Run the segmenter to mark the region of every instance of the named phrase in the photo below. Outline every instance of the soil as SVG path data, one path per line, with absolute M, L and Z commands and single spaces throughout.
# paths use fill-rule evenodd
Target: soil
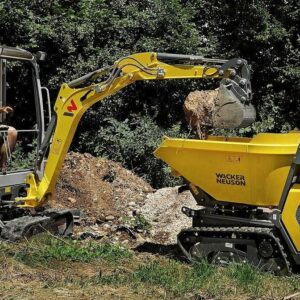
M 69 208 L 81 210 L 80 225 L 74 227 L 74 235 L 81 239 L 90 238 L 99 239 L 110 242 L 120 242 L 135 247 L 146 242 L 166 245 L 176 243 L 176 237 L 180 230 L 191 226 L 191 219 L 185 216 L 181 211 L 181 206 L 195 207 L 195 201 L 189 191 L 178 193 L 178 187 L 166 188 L 155 190 L 146 182 L 130 171 L 124 168 L 118 163 L 102 158 L 96 158 L 89 154 L 82 154 L 71 152 L 67 156 L 56 187 L 56 196 L 49 206 L 60 208 Z
M 87 223 L 91 224 L 95 223 L 97 219 L 104 219 L 108 216 L 112 216 L 116 218 L 122 215 L 124 210 L 128 203 L 133 201 L 137 203 L 143 202 L 147 194 L 155 191 L 150 185 L 129 171 L 122 167 L 119 163 L 113 162 L 103 158 L 96 158 L 89 154 L 82 154 L 71 152 L 66 157 L 56 188 L 56 195 L 51 206 L 60 207 L 77 208 L 81 210 L 82 216 Z
M 215 107 L 215 100 L 217 96 L 218 92 L 217 90 L 208 90 L 200 91 L 196 91 L 190 92 L 185 100 L 183 108 L 185 114 L 186 120 L 193 130 L 195 130 L 196 134 L 199 139 L 206 139 L 210 128 L 212 128 L 213 124 L 212 117 L 213 111 Z

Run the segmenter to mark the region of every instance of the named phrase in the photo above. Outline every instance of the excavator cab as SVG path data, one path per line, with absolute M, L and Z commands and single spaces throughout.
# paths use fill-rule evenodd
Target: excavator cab
M 44 175 L 44 167 L 46 160 L 44 159 L 37 164 L 38 153 L 45 136 L 45 128 L 51 120 L 50 96 L 47 88 L 41 86 L 39 74 L 39 68 L 38 61 L 45 60 L 45 53 L 39 52 L 35 55 L 23 49 L 0 46 L 0 107 L 10 106 L 13 110 L 12 114 L 0 114 L 1 155 L 5 156 L 6 164 L 0 166 L 0 237 L 6 239 L 13 240 L 17 240 L 45 230 L 66 235 L 72 231 L 73 223 L 73 217 L 70 211 L 44 210 L 40 213 L 36 212 L 36 216 L 32 217 L 21 209 L 15 206 L 17 197 L 26 197 L 29 190 L 29 186 L 25 179 L 32 175 L 36 180 L 40 180 Z M 7 128 L 9 127 L 17 132 L 17 142 L 14 149 L 10 149 L 9 142 L 10 137 Z
M 0 122 L 2 125 L 0 129 L 2 145 L 1 143 L 2 156 L 6 156 L 6 167 L 0 166 L 0 196 L 1 206 L 6 206 L 17 197 L 23 194 L 26 187 L 24 183 L 26 176 L 34 170 L 36 155 L 44 137 L 46 123 L 51 119 L 49 92 L 47 88 L 41 86 L 39 75 L 39 71 L 38 60 L 43 60 L 45 56 L 42 52 L 35 56 L 29 52 L 22 49 L 2 46 L 0 48 L 0 107 L 9 106 L 13 108 L 13 112 L 8 114 L 4 113 L 0 114 Z M 8 141 L 8 133 L 5 126 L 11 126 L 17 133 L 17 143 L 14 150 L 9 148 Z M 43 167 L 35 173 L 39 176 L 43 176 Z

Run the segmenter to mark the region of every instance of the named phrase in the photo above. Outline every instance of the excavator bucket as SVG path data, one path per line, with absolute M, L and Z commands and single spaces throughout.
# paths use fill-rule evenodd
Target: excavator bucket
M 226 80 L 222 80 L 217 96 L 215 100 L 214 110 L 212 118 L 213 123 L 213 127 L 218 128 L 233 128 L 246 127 L 252 124 L 255 120 L 256 116 L 256 112 L 253 106 L 250 102 L 243 102 L 240 100 L 244 97 L 234 89 L 233 81 L 226 84 Z

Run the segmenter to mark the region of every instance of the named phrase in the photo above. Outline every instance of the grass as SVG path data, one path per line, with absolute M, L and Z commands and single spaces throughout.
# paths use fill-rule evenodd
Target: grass
M 261 273 L 252 266 L 250 264 L 246 264 L 242 263 L 238 264 L 237 263 L 235 264 L 231 264 L 226 270 L 226 275 L 234 281 L 235 281 L 237 285 L 241 287 L 244 291 L 249 292 L 258 296 L 260 295 L 262 290 L 263 274 Z
M 214 271 L 214 267 L 205 262 L 197 264 L 192 268 L 174 260 L 168 260 L 162 263 L 158 261 L 152 261 L 147 264 L 140 264 L 130 272 L 124 272 L 124 270 L 116 271 L 113 273 L 108 275 L 100 274 L 92 278 L 90 282 L 97 284 L 119 286 L 125 285 L 129 286 L 133 289 L 143 288 L 146 289 L 153 287 L 164 290 L 166 295 L 172 297 L 179 297 L 199 289 L 204 286 L 206 281 Z
M 35 237 L 25 244 L 25 247 L 21 247 L 14 253 L 14 257 L 21 262 L 31 265 L 44 264 L 51 262 L 53 260 L 63 261 L 82 262 L 88 263 L 98 259 L 102 259 L 112 263 L 117 263 L 123 259 L 128 259 L 132 258 L 132 252 L 118 245 L 110 244 L 101 244 L 94 242 L 85 242 L 74 240 L 58 240 L 45 235 L 43 236 Z
M 149 232 L 150 231 L 152 227 L 148 220 L 143 216 L 143 215 L 139 214 L 133 217 L 123 217 L 123 222 L 133 228 L 137 230 L 141 230 L 145 232 Z
M 64 293 L 84 299 L 98 298 L 103 299 L 281 299 L 300 290 L 300 279 L 297 274 L 290 277 L 277 277 L 270 274 L 260 272 L 249 264 L 232 264 L 225 268 L 214 266 L 202 261 L 192 265 L 168 258 L 146 254 L 140 254 L 135 255 L 132 251 L 118 245 L 104 244 L 95 241 L 91 242 L 84 241 L 60 240 L 46 236 L 37 236 L 29 241 L 16 244 L 0 244 L 0 267 L 5 271 L 0 274 L 0 279 L 2 283 L 0 290 L 0 298 L 7 294 L 13 295 L 10 299 L 36 299 L 33 297 L 53 299 L 60 296 L 56 293 Z M 32 289 L 36 293 L 31 297 Z M 18 291 L 18 286 L 22 287 Z

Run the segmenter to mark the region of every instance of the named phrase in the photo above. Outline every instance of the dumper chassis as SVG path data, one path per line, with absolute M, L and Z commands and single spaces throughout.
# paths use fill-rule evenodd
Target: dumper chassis
M 225 265 L 231 262 L 249 262 L 262 271 L 270 271 L 276 274 L 284 275 L 289 274 L 295 269 L 299 269 L 300 256 L 295 248 L 282 220 L 281 214 L 287 200 L 288 194 L 291 188 L 299 179 L 298 173 L 300 164 L 300 146 L 299 146 L 290 168 L 283 190 L 278 208 L 274 209 L 267 209 L 242 205 L 234 205 L 226 203 L 221 204 L 208 197 L 204 192 L 195 194 L 195 188 L 190 189 L 197 202 L 210 206 L 198 210 L 194 210 L 187 207 L 182 207 L 182 212 L 187 216 L 192 218 L 192 227 L 182 230 L 178 236 L 178 245 L 185 255 L 190 261 L 195 261 L 203 258 L 218 264 Z M 300 220 L 299 207 L 295 214 L 298 224 Z M 190 187 L 187 183 L 186 188 Z

